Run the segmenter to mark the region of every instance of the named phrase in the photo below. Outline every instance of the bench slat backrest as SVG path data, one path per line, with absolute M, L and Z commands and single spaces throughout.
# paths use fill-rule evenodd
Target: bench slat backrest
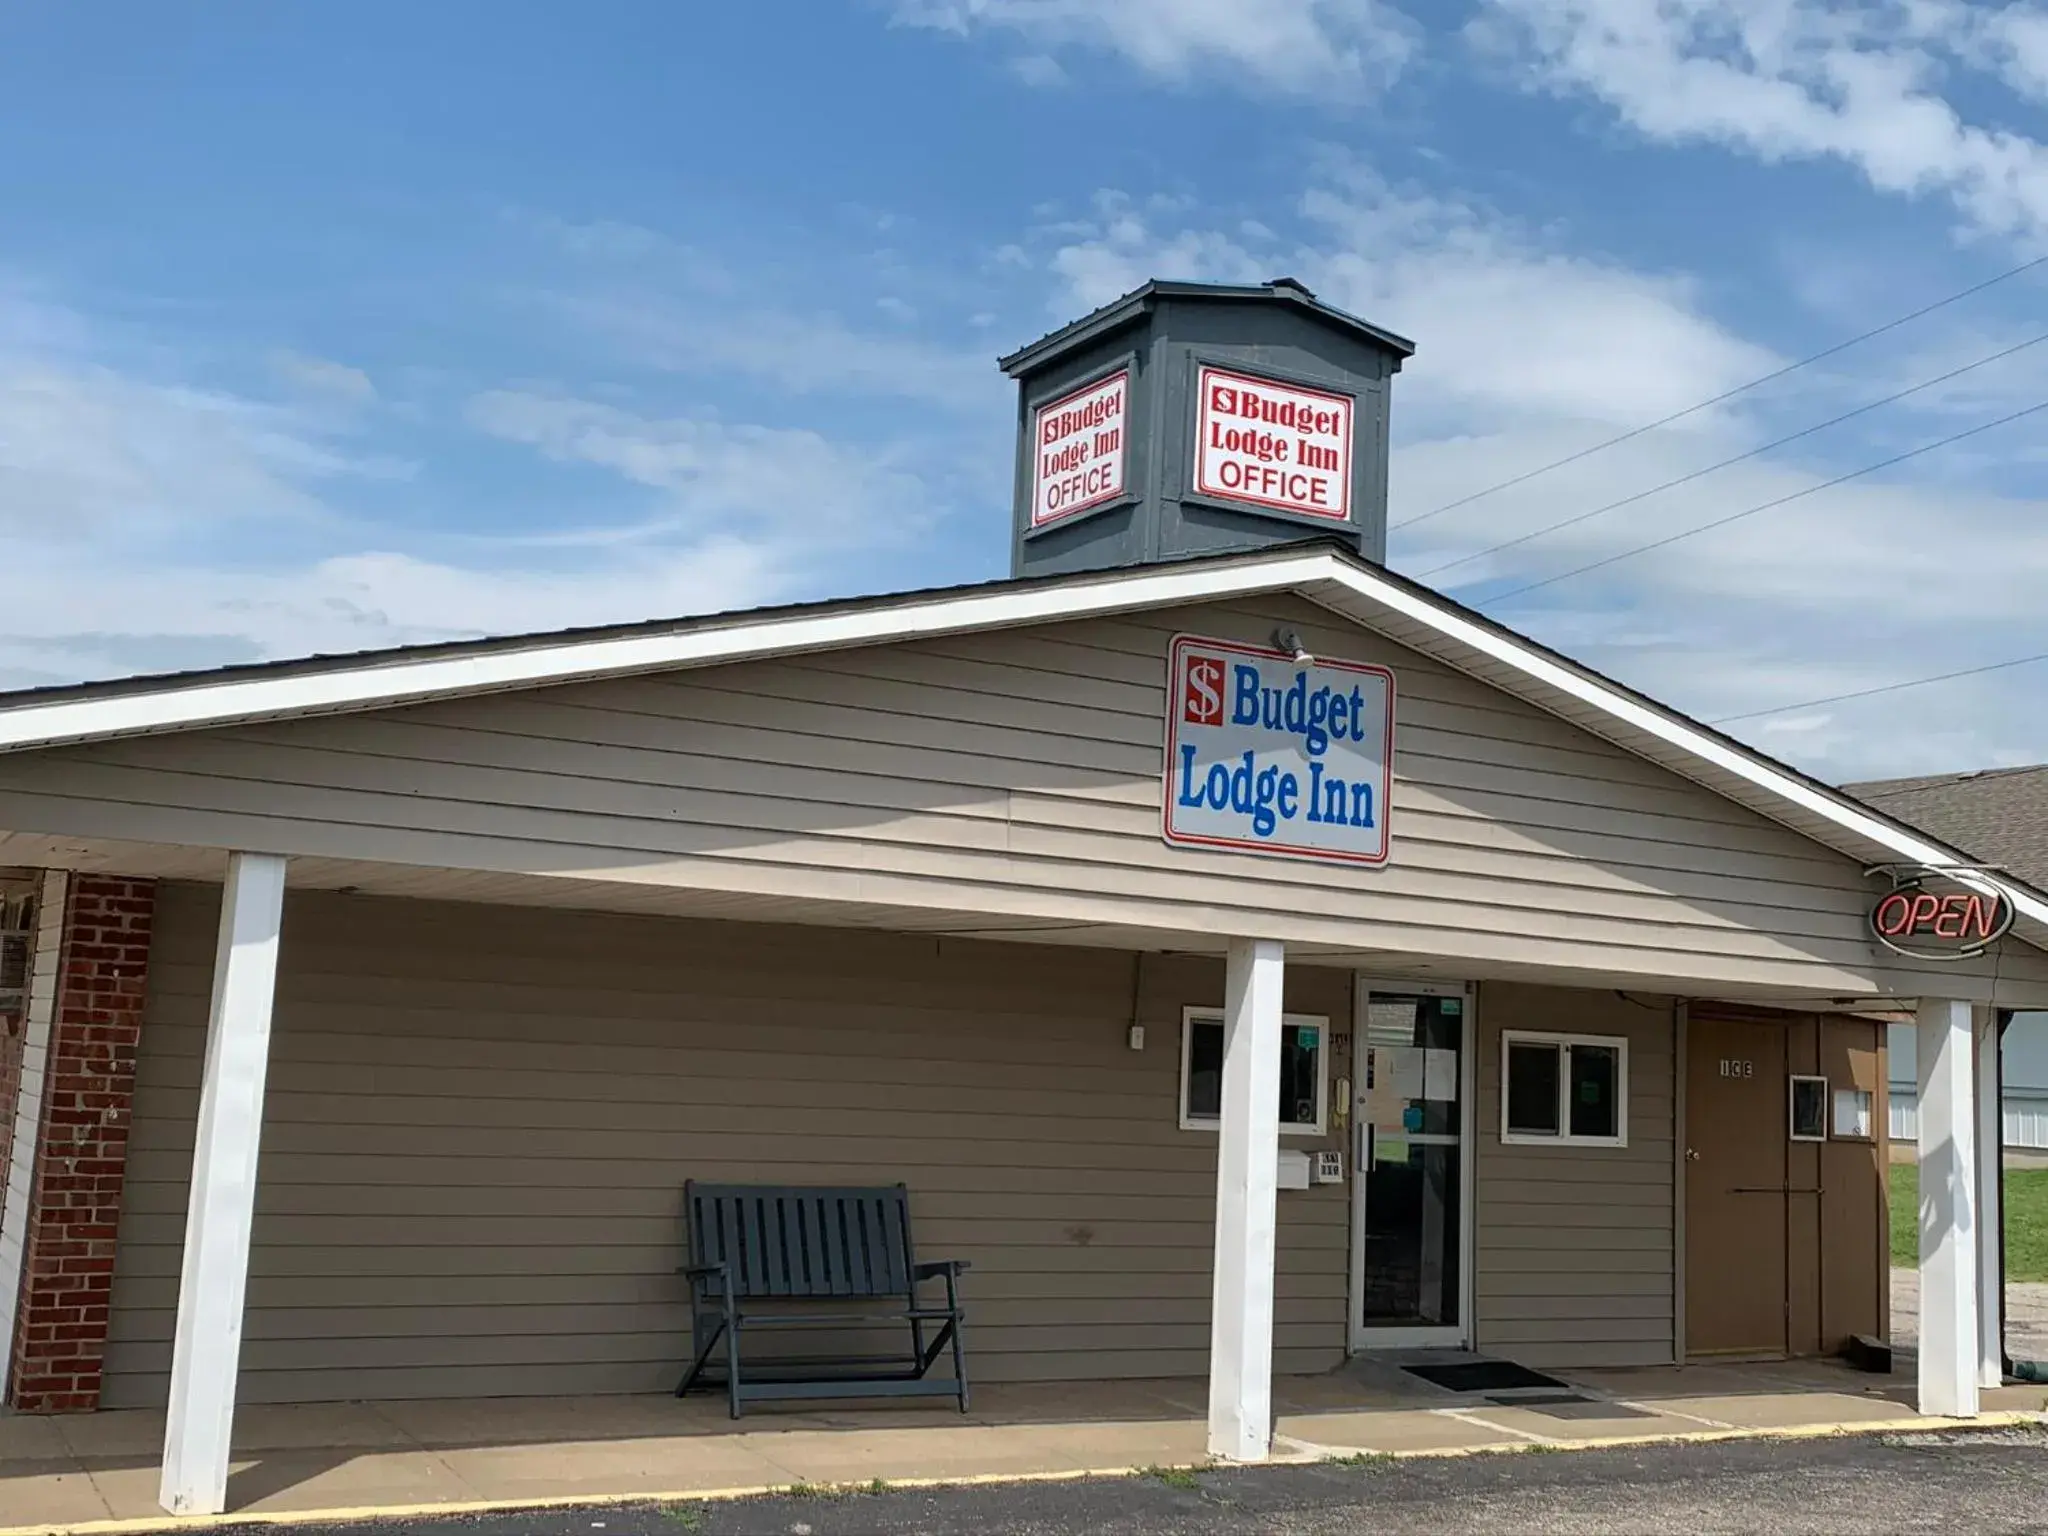
M 914 1265 L 906 1186 L 807 1188 L 764 1185 L 713 1185 L 690 1181 L 684 1189 L 692 1264 L 728 1264 L 737 1297 L 870 1297 L 911 1295 Z

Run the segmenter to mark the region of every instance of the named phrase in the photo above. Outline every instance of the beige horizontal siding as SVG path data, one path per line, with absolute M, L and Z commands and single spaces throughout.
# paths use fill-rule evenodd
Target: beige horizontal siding
M 1221 967 L 1209 961 L 1133 956 L 814 929 L 782 929 L 294 893 L 286 911 L 240 1388 L 249 1402 L 661 1390 L 674 1386 L 686 1342 L 680 1188 L 685 1180 L 909 1184 L 920 1253 L 966 1259 L 970 1376 L 981 1381 L 1196 1374 L 1205 1371 L 1214 1213 L 1214 1137 L 1176 1128 L 1180 1008 L 1221 1002 Z M 110 1407 L 161 1403 L 166 1391 L 212 953 L 215 892 L 171 884 L 160 899 L 116 1277 L 104 1400 Z M 1325 1369 L 1343 1356 L 1348 1240 L 1346 1191 L 1330 1186 L 1281 1196 L 1275 1365 L 1284 1372 Z M 1349 977 L 1296 968 L 1287 1004 L 1348 1029 Z M 1135 985 L 1146 1050 L 1127 1049 Z
M 1478 1098 L 1475 1315 L 1478 1346 L 1539 1367 L 1669 1364 L 1674 1354 L 1674 1155 L 1675 1013 L 1661 1000 L 1494 983 L 1483 986 L 1477 1003 Z M 1500 1139 L 1502 1030 L 1621 1036 L 1628 1041 L 1628 1145 L 1611 1149 L 1504 1145 Z
M 1948 989 L 1992 964 L 1928 971 L 1876 947 L 1864 927 L 1869 885 L 1855 863 L 1542 711 L 1293 598 L 1000 632 L 386 710 L 0 758 L 0 827 L 485 871 L 640 881 L 769 898 L 841 901 L 1210 934 L 1256 931 L 1328 947 L 1444 957 L 1470 968 L 1541 966 L 1682 984 L 1914 992 L 1934 973 Z M 1370 872 L 1164 846 L 1158 835 L 1165 650 L 1176 629 L 1263 642 L 1284 621 L 1319 652 L 1391 665 L 1399 691 L 1392 864 Z M 2017 987 L 2048 979 L 2048 961 L 2022 946 L 2004 959 L 2002 976 Z

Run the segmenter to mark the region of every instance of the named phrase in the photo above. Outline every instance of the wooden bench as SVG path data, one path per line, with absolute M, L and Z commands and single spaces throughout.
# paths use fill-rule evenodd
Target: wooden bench
M 719 1341 L 724 1340 L 723 1378 L 733 1419 L 750 1400 L 884 1396 L 955 1396 L 963 1413 L 968 1409 L 957 1282 L 966 1261 L 917 1261 L 912 1243 L 907 1188 L 799 1188 L 765 1185 L 713 1185 L 690 1181 L 684 1189 L 691 1262 L 681 1270 L 691 1284 L 692 1359 L 675 1395 L 718 1383 L 706 1372 Z M 909 1329 L 909 1354 L 743 1362 L 742 1337 L 763 1329 L 848 1328 L 875 1323 L 902 1323 Z M 791 1311 L 788 1304 L 804 1302 L 891 1303 L 848 1310 Z M 950 1345 L 954 1379 L 932 1378 L 928 1372 Z M 919 1299 L 918 1285 L 944 1281 L 944 1305 Z

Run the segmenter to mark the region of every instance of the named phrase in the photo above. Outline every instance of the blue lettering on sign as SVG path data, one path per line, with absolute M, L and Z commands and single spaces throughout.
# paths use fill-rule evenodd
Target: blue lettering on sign
M 1191 744 L 1181 745 L 1178 804 L 1189 808 L 1227 810 L 1251 817 L 1255 836 L 1270 839 L 1282 819 L 1294 819 L 1300 807 L 1300 786 L 1297 776 L 1270 765 L 1259 768 L 1254 752 L 1246 751 L 1232 766 L 1219 762 L 1209 766 L 1205 774 L 1198 771 L 1197 748 Z
M 1326 774 L 1322 763 L 1309 763 L 1309 783 L 1305 802 L 1297 775 L 1269 765 L 1259 769 L 1254 753 L 1247 751 L 1233 764 L 1218 762 L 1202 767 L 1195 744 L 1180 745 L 1177 804 L 1190 809 L 1227 810 L 1252 817 L 1252 830 L 1258 838 L 1271 838 L 1280 820 L 1295 820 L 1305 809 L 1307 822 L 1340 824 L 1369 829 L 1376 826 L 1374 785 L 1368 781 L 1354 781 Z
M 1310 690 L 1306 670 L 1297 670 L 1290 685 L 1278 688 L 1263 683 L 1258 667 L 1240 663 L 1233 668 L 1231 724 L 1242 727 L 1257 727 L 1301 738 L 1309 756 L 1323 757 L 1332 741 L 1362 741 L 1365 701 L 1361 688 L 1354 686 L 1347 692 L 1326 684 Z
M 1228 642 L 1187 641 L 1177 646 L 1165 821 L 1169 841 L 1206 842 L 1229 847 L 1271 846 L 1275 851 L 1382 863 L 1387 854 L 1386 810 L 1393 703 L 1392 678 L 1380 668 L 1232 649 Z

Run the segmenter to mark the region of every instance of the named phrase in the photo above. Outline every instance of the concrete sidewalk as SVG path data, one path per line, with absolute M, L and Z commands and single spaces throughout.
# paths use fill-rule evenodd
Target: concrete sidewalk
M 655 1397 L 366 1403 L 245 1409 L 239 1416 L 229 1496 L 232 1516 L 260 1519 L 457 1510 L 611 1498 L 704 1497 L 806 1485 L 988 1481 L 1196 1465 L 1204 1461 L 1204 1382 L 1166 1381 L 995 1386 L 978 1390 L 972 1415 L 932 1405 L 755 1412 L 735 1426 L 718 1400 Z M 1916 1424 L 1909 1380 L 1858 1375 L 1830 1362 L 1559 1372 L 1570 1390 L 1461 1395 L 1433 1387 L 1382 1359 L 1326 1375 L 1276 1381 L 1276 1458 L 1308 1461 L 1372 1454 L 1450 1454 L 1489 1450 Z M 0 1533 L 122 1523 L 172 1524 L 156 1506 L 162 1414 L 125 1410 L 73 1417 L 0 1417 Z M 2048 1403 L 2041 1387 L 2008 1387 L 1988 1395 L 1986 1412 L 2038 1414 Z

